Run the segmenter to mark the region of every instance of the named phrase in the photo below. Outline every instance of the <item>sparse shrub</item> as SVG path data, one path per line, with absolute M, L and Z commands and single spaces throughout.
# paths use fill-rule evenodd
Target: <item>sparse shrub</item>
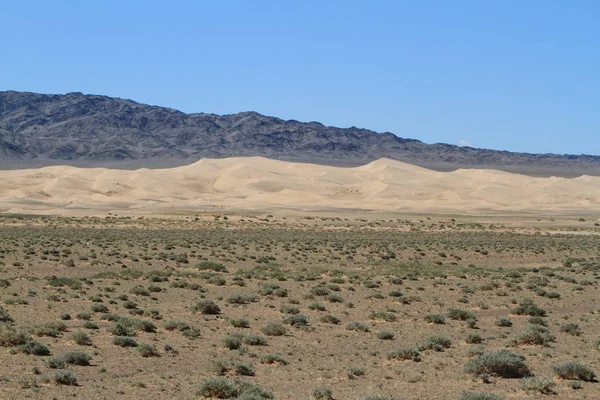
M 223 346 L 231 350 L 239 349 L 242 346 L 243 342 L 243 335 L 239 334 L 227 334 L 222 340 Z
M 209 261 L 204 261 L 200 263 L 195 265 L 195 267 L 199 270 L 204 270 L 204 271 L 208 270 L 216 272 L 223 272 L 227 273 L 228 271 L 226 267 L 224 265 L 217 263 Z
M 524 391 L 529 392 L 538 392 L 542 394 L 550 394 L 554 393 L 554 388 L 556 384 L 552 379 L 543 377 L 541 378 L 532 376 L 523 378 L 521 382 L 521 387 Z
M 372 312 L 369 316 L 371 319 L 376 320 L 383 320 L 387 322 L 394 322 L 398 319 L 397 318 L 393 313 L 385 312 Z
M 73 351 L 67 353 L 62 357 L 65 362 L 66 363 L 71 365 L 86 366 L 90 365 L 90 363 L 92 356 L 86 352 L 80 351 Z
M 418 349 L 410 348 L 403 348 L 391 352 L 387 354 L 388 360 L 411 360 L 415 362 L 421 361 L 420 353 Z
M 547 346 L 550 343 L 556 340 L 555 336 L 550 333 L 548 329 L 542 326 L 538 325 L 531 325 L 528 329 L 520 334 L 513 340 L 511 344 L 516 345 L 522 344 L 539 345 Z
M 533 325 L 538 325 L 546 327 L 547 325 L 547 323 L 542 317 L 538 316 L 534 316 L 530 318 L 529 317 L 528 322 Z
M 302 314 L 298 314 L 294 315 L 290 315 L 286 317 L 283 319 L 283 323 L 286 324 L 290 325 L 294 327 L 303 327 L 308 325 L 308 318 Z
M 41 343 L 34 341 L 29 341 L 19 346 L 19 350 L 24 354 L 40 356 L 46 356 L 51 354 L 50 349 L 45 345 Z
M 116 345 L 122 347 L 135 347 L 137 346 L 137 342 L 135 340 L 128 336 L 114 336 L 112 343 Z
M 279 323 L 278 323 L 270 322 L 272 323 L 268 323 L 265 327 L 261 328 L 261 332 L 266 335 L 269 336 L 282 336 L 286 334 L 287 334 L 288 329 L 283 325 Z
M 94 312 L 99 313 L 108 313 L 109 311 L 108 307 L 103 304 L 99 303 L 96 303 L 91 306 L 91 310 Z
M 52 357 L 46 361 L 46 365 L 48 368 L 57 369 L 62 369 L 66 367 L 66 363 L 65 362 L 62 358 L 56 357 Z
M 580 328 L 578 324 L 572 323 L 567 323 L 569 324 L 564 324 L 560 326 L 560 331 L 574 336 L 578 336 L 582 333 Z
M 328 387 L 318 387 L 313 390 L 312 395 L 315 400 L 333 400 L 333 394 L 332 390 Z
M 74 372 L 67 370 L 60 370 L 55 372 L 53 379 L 56 384 L 63 385 L 68 385 L 73 386 L 77 385 L 77 376 Z
M 250 323 L 247 319 L 243 318 L 239 318 L 235 319 L 230 319 L 229 321 L 231 325 L 237 328 L 248 328 L 250 327 Z
M 136 329 L 130 326 L 127 326 L 121 323 L 117 323 L 111 327 L 108 328 L 108 332 L 116 336 L 136 336 Z
M 525 315 L 542 317 L 546 316 L 546 311 L 535 304 L 532 299 L 525 299 L 519 303 L 519 306 L 514 309 L 513 313 L 517 315 Z
M 227 302 L 231 304 L 248 304 L 250 303 L 259 301 L 259 297 L 256 295 L 249 295 L 237 294 L 232 296 L 227 299 Z
M 83 325 L 84 328 L 89 329 L 95 330 L 99 329 L 99 328 L 98 324 L 92 321 L 86 321 Z
M 421 351 L 427 350 L 429 349 L 437 351 L 441 351 L 445 348 L 449 348 L 451 345 L 451 341 L 448 337 L 436 335 L 433 335 L 426 339 L 423 343 L 419 345 L 418 349 Z
M 222 377 L 204 379 L 199 386 L 197 393 L 198 396 L 202 396 L 206 398 L 231 399 L 242 400 L 269 400 L 274 399 L 274 395 L 269 391 L 264 389 L 249 382 L 237 380 L 232 380 Z
M 202 300 L 198 302 L 197 302 L 195 306 L 191 309 L 195 312 L 200 312 L 201 314 L 210 315 L 215 315 L 220 314 L 221 311 L 219 306 L 212 301 L 210 300 Z
M 470 319 L 475 320 L 476 320 L 476 316 L 474 312 L 455 308 L 451 308 L 448 312 L 448 317 L 451 319 L 456 320 L 460 320 L 465 321 Z
M 17 329 L 4 323 L 0 323 L 0 346 L 5 347 L 9 347 L 21 345 L 31 341 L 31 335 L 27 332 Z
M 157 357 L 160 355 L 157 349 L 156 345 L 147 343 L 141 343 L 137 346 L 137 350 L 139 354 L 143 357 Z
M 514 324 L 513 323 L 509 318 L 505 317 L 501 317 L 496 320 L 495 323 L 496 326 L 506 327 L 510 327 Z
M 74 341 L 76 344 L 84 346 L 90 346 L 93 344 L 91 338 L 85 332 L 81 331 L 76 331 L 70 335 L 70 339 Z
M 326 311 L 326 307 L 323 305 L 319 303 L 315 302 L 316 303 L 311 303 L 308 307 L 308 309 L 312 310 L 321 311 Z
M 489 393 L 464 392 L 463 392 L 459 400 L 505 400 L 505 397 L 502 396 L 497 394 Z
M 332 314 L 329 314 L 321 316 L 320 321 L 324 323 L 336 324 L 340 324 L 341 320 L 339 318 Z
M 465 367 L 465 372 L 472 373 L 477 375 L 484 374 L 496 375 L 505 378 L 518 378 L 530 375 L 529 367 L 526 365 L 524 357 L 506 350 L 498 350 L 484 352 L 475 359 L 468 362 Z
M 12 323 L 13 321 L 13 320 L 9 313 L 1 306 L 0 307 L 0 323 Z
M 559 378 L 564 379 L 572 380 L 593 381 L 596 375 L 592 369 L 586 365 L 573 361 L 571 361 L 556 365 L 555 364 L 552 368 L 554 372 Z
M 357 321 L 353 321 L 353 322 L 348 323 L 346 327 L 346 330 L 360 332 L 369 332 L 370 330 L 369 326 L 366 324 L 362 322 Z
M 393 340 L 395 335 L 394 332 L 388 331 L 382 331 L 377 334 L 377 337 L 382 340 Z
M 267 354 L 261 358 L 261 363 L 264 364 L 274 364 L 276 363 L 282 365 L 287 365 L 288 363 L 286 359 L 280 354 Z
M 469 334 L 465 340 L 466 340 L 466 343 L 471 344 L 479 344 L 483 342 L 485 340 L 478 334 Z
M 267 339 L 263 336 L 258 334 L 250 334 L 246 335 L 243 335 L 242 339 L 243 343 L 247 345 L 258 346 L 264 346 L 268 345 L 268 343 Z
M 424 317 L 425 321 L 429 323 L 440 324 L 445 324 L 445 317 L 439 314 L 429 314 Z

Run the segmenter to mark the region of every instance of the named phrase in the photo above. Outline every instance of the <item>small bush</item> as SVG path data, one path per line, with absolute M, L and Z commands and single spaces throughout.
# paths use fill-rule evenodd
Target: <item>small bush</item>
M 4 323 L 0 323 L 0 346 L 5 347 L 9 347 L 21 345 L 31 341 L 31 335 L 27 332 L 17 329 Z
M 377 334 L 378 339 L 385 340 L 393 340 L 395 336 L 394 332 L 388 331 L 382 331 Z
M 329 314 L 321 316 L 320 321 L 324 323 L 335 324 L 340 324 L 341 320 L 339 318 L 332 314 Z
M 272 323 L 268 323 L 265 327 L 261 328 L 261 332 L 266 335 L 269 336 L 282 336 L 286 334 L 287 334 L 288 329 L 283 325 L 279 323 L 278 323 L 270 322 Z
M 223 346 L 231 350 L 239 349 L 242 346 L 243 342 L 243 335 L 239 334 L 227 334 L 222 340 Z
M 424 318 L 426 322 L 436 324 L 445 324 L 445 317 L 439 314 L 429 314 L 424 317 Z
M 80 351 L 67 352 L 62 358 L 66 363 L 71 365 L 86 366 L 90 365 L 90 360 L 91 362 L 92 356 L 86 352 Z
M 242 318 L 239 318 L 235 319 L 230 319 L 229 321 L 231 325 L 237 328 L 250 328 L 250 321 L 249 323 L 248 319 Z
M 33 341 L 28 342 L 23 344 L 19 346 L 19 350 L 25 354 L 31 355 L 42 356 L 47 356 L 51 354 L 50 349 L 45 345 L 41 343 Z
M 346 330 L 358 332 L 369 332 L 370 330 L 369 326 L 366 324 L 362 322 L 355 321 L 347 324 L 346 329 Z
M 207 315 L 215 315 L 220 314 L 221 311 L 219 306 L 212 301 L 208 300 L 202 300 L 198 302 L 194 305 L 196 306 L 192 307 L 192 311 Z
M 156 345 L 152 344 L 145 343 L 141 343 L 137 346 L 137 350 L 139 354 L 143 357 L 158 357 L 159 355 Z
M 226 267 L 221 264 L 220 264 L 213 262 L 208 261 L 204 261 L 200 263 L 195 265 L 195 267 L 199 270 L 205 270 L 203 271 L 210 270 L 216 272 L 223 272 L 227 273 L 228 271 Z
M 550 394 L 554 393 L 554 388 L 556 384 L 552 379 L 548 378 L 528 377 L 522 379 L 521 384 L 521 388 L 527 392 L 538 392 L 542 394 Z
M 70 335 L 70 339 L 74 341 L 76 344 L 84 346 L 90 346 L 93 344 L 91 339 L 88 334 L 82 331 L 76 331 Z
M 206 398 L 231 399 L 242 400 L 269 400 L 274 399 L 274 395 L 271 392 L 264 389 L 249 382 L 237 380 L 232 380 L 222 377 L 204 379 L 199 386 L 197 393 L 198 396 L 202 396 Z
M 66 367 L 66 363 L 65 362 L 62 358 L 56 357 L 52 357 L 46 361 L 46 365 L 48 368 L 57 369 L 62 369 Z
M 479 344 L 483 342 L 485 340 L 478 334 L 469 334 L 465 340 L 466 340 L 466 343 L 471 344 Z
M 53 379 L 56 384 L 63 385 L 68 385 L 73 386 L 77 385 L 77 376 L 74 372 L 67 370 L 60 370 L 55 372 Z
M 513 323 L 509 318 L 505 317 L 501 317 L 495 321 L 495 325 L 497 326 L 504 327 L 510 327 L 514 324 Z
M 115 336 L 113 339 L 113 344 L 122 347 L 137 347 L 137 342 L 133 339 L 131 337 L 125 336 Z
M 560 331 L 574 336 L 578 336 L 582 333 L 580 328 L 578 324 L 572 323 L 567 323 L 569 324 L 564 324 L 560 326 Z
M 1 306 L 0 307 L 0 323 L 12 323 L 13 321 L 13 319 L 7 311 Z
M 529 367 L 526 365 L 524 357 L 506 350 L 498 350 L 496 351 L 488 351 L 481 354 L 475 359 L 468 362 L 465 367 L 465 372 L 472 373 L 477 375 L 484 374 L 496 375 L 505 378 L 518 378 L 530 375 Z
M 490 393 L 485 393 L 467 392 L 463 392 L 459 400 L 505 400 L 505 397 L 496 394 Z
M 402 348 L 404 349 L 399 349 L 391 352 L 387 354 L 388 360 L 411 360 L 415 362 L 421 361 L 420 353 L 418 349 L 410 348 Z
M 451 341 L 448 337 L 436 335 L 433 335 L 426 339 L 423 343 L 419 345 L 418 349 L 421 351 L 427 350 L 429 349 L 437 351 L 441 351 L 445 348 L 449 348 L 451 345 Z
M 242 339 L 243 343 L 247 345 L 258 346 L 264 346 L 268 345 L 268 343 L 267 339 L 263 336 L 258 334 L 250 334 L 246 335 L 243 335 Z
M 476 320 L 476 316 L 474 312 L 455 308 L 451 308 L 448 312 L 448 317 L 451 319 L 456 320 L 460 320 L 465 321 L 470 319 L 475 320 Z
M 308 318 L 302 314 L 299 314 L 295 315 L 290 315 L 286 317 L 283 319 L 283 323 L 286 324 L 290 325 L 294 327 L 303 327 L 308 325 Z
M 264 364 L 274 364 L 287 365 L 288 363 L 286 359 L 280 354 L 267 354 L 261 358 L 261 363 Z
M 519 303 L 519 306 L 514 309 L 513 313 L 517 315 L 526 315 L 533 316 L 542 317 L 546 316 L 546 311 L 534 304 L 533 299 L 526 299 Z
M 550 333 L 548 329 L 542 326 L 536 325 L 531 325 L 528 329 L 517 336 L 511 343 L 513 345 L 527 344 L 532 345 L 539 345 L 546 346 L 550 343 L 556 340 L 555 336 Z
M 554 372 L 559 378 L 564 379 L 572 380 L 593 381 L 595 378 L 595 372 L 589 367 L 578 362 L 571 361 L 556 365 L 552 367 Z
M 333 394 L 332 390 L 328 387 L 318 387 L 313 390 L 312 395 L 315 400 L 333 400 Z

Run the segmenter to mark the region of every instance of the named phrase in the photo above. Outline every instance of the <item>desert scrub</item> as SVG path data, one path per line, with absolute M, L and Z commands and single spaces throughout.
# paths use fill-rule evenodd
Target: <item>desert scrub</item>
M 250 294 L 237 294 L 232 296 L 227 299 L 227 302 L 231 304 L 247 304 L 260 301 L 259 300 L 259 296 L 258 295 Z
M 315 400 L 333 400 L 333 394 L 332 390 L 328 387 L 318 387 L 313 390 L 312 395 Z
M 17 329 L 4 323 L 0 323 L 0 346 L 5 347 L 9 347 L 21 345 L 31 341 L 31 336 L 28 332 Z
M 90 346 L 93 344 L 91 339 L 88 334 L 82 331 L 76 331 L 70 335 L 70 339 L 74 342 L 79 345 L 86 346 Z
M 445 317 L 439 314 L 429 314 L 424 317 L 424 318 L 426 322 L 436 324 L 445 324 Z
M 378 332 L 377 337 L 382 340 L 393 340 L 395 336 L 394 332 L 390 331 L 380 331 L 382 332 Z
M 45 345 L 41 343 L 34 341 L 29 341 L 19 346 L 19 351 L 25 354 L 39 356 L 47 356 L 51 354 L 50 349 Z
M 437 351 L 443 351 L 443 349 L 451 347 L 451 341 L 448 337 L 437 335 L 433 335 L 428 338 L 422 343 L 418 346 L 419 351 L 429 350 L 429 349 Z
M 332 314 L 328 314 L 320 317 L 320 321 L 324 323 L 335 324 L 340 324 L 341 320 L 339 318 Z
M 504 399 L 506 398 L 501 395 L 490 393 L 467 392 L 463 392 L 460 397 L 459 400 L 506 400 Z
M 361 332 L 369 332 L 370 330 L 369 326 L 366 324 L 362 322 L 356 321 L 355 321 L 348 323 L 346 326 L 346 330 L 350 331 Z
M 237 328 L 250 328 L 250 323 L 248 319 L 244 318 L 233 318 L 229 320 L 229 321 L 231 325 Z
M 137 350 L 139 354 L 143 357 L 159 357 L 160 355 L 157 350 L 156 345 L 147 343 L 141 343 L 137 346 Z
M 232 380 L 222 377 L 204 379 L 200 384 L 196 395 L 207 398 L 230 399 L 264 400 L 274 399 L 274 395 L 269 391 L 249 382 L 238 380 Z
M 57 357 L 52 357 L 46 361 L 46 365 L 48 368 L 55 369 L 62 369 L 66 367 L 66 364 L 63 358 Z
M 222 339 L 222 343 L 225 348 L 232 350 L 238 349 L 242 346 L 243 342 L 243 339 L 244 335 L 240 334 L 228 334 Z
M 294 315 L 290 315 L 284 318 L 282 322 L 285 324 L 290 325 L 294 327 L 303 327 L 308 325 L 308 319 L 305 315 L 301 314 L 298 314 Z
M 113 344 L 122 347 L 137 347 L 137 342 L 132 338 L 128 336 L 115 336 L 112 341 Z
M 478 334 L 470 334 L 465 338 L 466 343 L 471 344 L 479 344 L 483 342 L 485 340 Z
M 320 311 L 326 311 L 326 307 L 320 303 L 314 302 L 315 303 L 311 303 L 308 307 L 309 310 Z
M 192 307 L 192 312 L 198 312 L 202 314 L 209 315 L 215 315 L 220 314 L 221 311 L 219 306 L 212 301 L 210 300 L 202 300 L 198 302 Z
M 578 324 L 572 323 L 567 323 L 569 324 L 564 324 L 560 326 L 560 331 L 574 336 L 578 336 L 582 333 L 580 328 Z
M 519 306 L 512 310 L 513 314 L 520 315 L 526 315 L 533 316 L 542 317 L 546 316 L 546 311 L 535 304 L 532 299 L 523 299 L 519 304 Z
M 448 312 L 448 316 L 450 319 L 457 320 L 467 321 L 468 320 L 476 320 L 476 316 L 474 312 L 466 310 L 454 308 L 450 308 Z
M 217 263 L 209 261 L 204 261 L 200 263 L 193 266 L 199 270 L 206 271 L 208 270 L 216 272 L 222 272 L 227 273 L 228 271 L 226 267 L 224 265 Z
M 268 343 L 267 339 L 263 336 L 259 334 L 245 334 L 247 335 L 242 335 L 242 340 L 244 344 L 254 346 L 266 346 L 269 344 Z
M 387 353 L 387 360 L 411 360 L 415 362 L 421 361 L 420 353 L 418 349 L 412 348 L 403 348 Z
M 90 360 L 91 362 L 92 357 L 89 353 L 81 351 L 74 351 L 66 353 L 62 357 L 62 358 L 66 364 L 82 366 L 86 366 L 90 365 Z
M 300 313 L 300 309 L 297 307 L 288 305 L 284 305 L 282 306 L 281 306 L 279 311 L 284 314 L 294 315 Z
M 73 372 L 69 370 L 58 370 L 60 371 L 56 371 L 53 377 L 54 382 L 59 385 L 68 385 L 73 386 L 77 385 L 77 375 Z
M 287 365 L 288 361 L 280 354 L 268 354 L 264 356 L 260 359 L 261 364 L 272 364 Z
M 261 332 L 266 335 L 269 336 L 282 336 L 286 334 L 287 334 L 288 328 L 281 324 L 272 322 L 261 328 Z
M 548 346 L 549 343 L 557 341 L 556 340 L 555 336 L 551 334 L 547 328 L 542 326 L 536 325 L 531 325 L 528 329 L 520 334 L 508 344 L 514 346 L 523 344 L 536 345 Z
M 555 364 L 552 368 L 555 375 L 562 379 L 574 380 L 591 381 L 595 379 L 596 374 L 591 368 L 586 365 L 574 361 L 571 361 L 556 365 Z
M 398 319 L 397 318 L 393 313 L 387 312 L 372 312 L 369 316 L 370 319 L 377 320 L 382 320 L 388 322 L 394 322 Z
M 229 373 L 233 373 L 237 375 L 248 376 L 255 376 L 255 369 L 253 364 L 236 361 L 222 360 L 215 360 L 213 363 L 212 370 L 216 375 L 221 376 L 228 375 Z
M 475 359 L 468 362 L 465 367 L 465 372 L 478 375 L 485 374 L 494 375 L 505 378 L 519 378 L 530 375 L 530 370 L 525 361 L 525 357 L 506 350 L 498 350 L 496 351 L 488 351 L 481 354 Z
M 514 324 L 513 323 L 509 318 L 505 317 L 501 317 L 496 320 L 495 323 L 496 326 L 505 327 L 510 327 Z
M 529 392 L 537 392 L 541 394 L 553 394 L 556 384 L 551 378 L 539 377 L 532 376 L 523 378 L 521 382 L 521 387 L 524 391 Z

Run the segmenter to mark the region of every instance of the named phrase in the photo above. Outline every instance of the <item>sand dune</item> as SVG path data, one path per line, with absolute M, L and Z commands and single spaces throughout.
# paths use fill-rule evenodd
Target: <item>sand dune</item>
M 600 208 L 600 177 L 584 176 L 572 179 L 560 178 L 539 178 L 490 170 L 459 170 L 452 172 L 438 172 L 387 159 L 381 159 L 357 168 L 342 168 L 310 164 L 282 162 L 258 157 L 222 159 L 204 159 L 188 166 L 166 169 L 117 170 L 98 168 L 79 168 L 64 166 L 47 167 L 34 170 L 0 171 L 0 209 L 5 212 L 67 213 L 85 210 L 92 212 L 109 210 L 156 211 L 171 209 L 205 210 L 214 208 L 254 210 L 291 209 L 354 209 L 417 212 L 524 212 L 547 213 L 598 212 Z

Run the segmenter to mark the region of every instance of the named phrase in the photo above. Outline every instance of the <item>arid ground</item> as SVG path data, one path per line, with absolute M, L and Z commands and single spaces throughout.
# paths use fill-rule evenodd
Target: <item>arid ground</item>
M 179 399 L 221 398 L 256 399 L 598 399 L 600 387 L 594 374 L 600 373 L 600 308 L 598 290 L 600 266 L 600 229 L 597 215 L 493 215 L 378 214 L 348 211 L 341 213 L 178 213 L 142 216 L 112 213 L 94 217 L 58 217 L 6 214 L 0 218 L 0 321 L 0 398 Z

